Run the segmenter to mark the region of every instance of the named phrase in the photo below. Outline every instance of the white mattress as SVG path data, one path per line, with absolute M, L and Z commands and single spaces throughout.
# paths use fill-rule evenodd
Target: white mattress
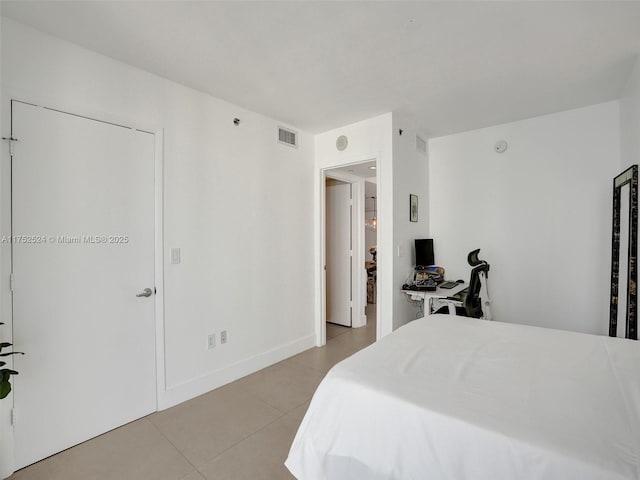
M 433 315 L 407 325 L 335 366 L 320 384 L 291 447 L 286 466 L 299 480 L 341 480 L 540 479 L 640 479 L 640 342 L 445 315 Z

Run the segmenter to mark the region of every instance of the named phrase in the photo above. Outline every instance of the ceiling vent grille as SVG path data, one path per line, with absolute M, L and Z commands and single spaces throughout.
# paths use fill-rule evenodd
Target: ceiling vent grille
M 420 136 L 416 135 L 416 149 L 420 152 L 426 154 L 427 152 L 427 145 L 426 141 L 422 138 Z
M 298 136 L 297 132 L 282 127 L 278 127 L 278 142 L 289 146 L 297 148 L 298 144 Z

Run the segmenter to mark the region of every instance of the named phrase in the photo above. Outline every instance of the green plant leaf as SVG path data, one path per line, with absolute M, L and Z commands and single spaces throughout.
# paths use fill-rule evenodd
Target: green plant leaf
M 7 353 L 0 353 L 0 357 L 4 357 L 19 354 L 24 355 L 24 352 L 9 352 Z
M 5 364 L 6 366 L 6 362 L 2 361 L 0 361 L 0 367 L 4 366 Z
M 0 344 L 0 349 L 6 347 L 12 346 L 12 344 L 11 343 L 3 342 L 1 343 Z
M 0 399 L 2 399 L 6 398 L 11 391 L 11 384 L 7 381 L 4 381 L 0 382 Z

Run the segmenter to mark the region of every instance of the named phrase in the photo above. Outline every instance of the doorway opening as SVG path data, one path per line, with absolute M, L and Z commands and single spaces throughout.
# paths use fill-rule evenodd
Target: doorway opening
M 323 279 L 321 287 L 322 319 L 321 333 L 323 342 L 349 328 L 357 328 L 371 325 L 376 326 L 377 280 L 376 274 L 377 248 L 377 190 L 376 159 L 372 159 L 359 163 L 323 170 L 322 175 L 323 187 L 321 248 L 323 271 Z

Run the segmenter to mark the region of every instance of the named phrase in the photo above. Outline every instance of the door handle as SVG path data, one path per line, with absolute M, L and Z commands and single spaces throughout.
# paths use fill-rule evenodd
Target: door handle
M 145 288 L 142 292 L 136 295 L 136 297 L 149 297 L 152 295 L 153 291 L 149 288 Z

